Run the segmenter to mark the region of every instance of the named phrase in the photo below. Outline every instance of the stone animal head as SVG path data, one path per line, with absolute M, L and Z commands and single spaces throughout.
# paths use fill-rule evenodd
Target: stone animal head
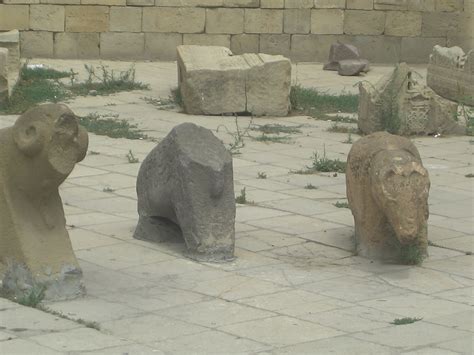
M 12 130 L 13 140 L 20 153 L 36 166 L 38 177 L 47 177 L 50 179 L 61 182 L 70 174 L 73 169 L 75 164 L 83 160 L 86 154 L 88 145 L 88 138 L 87 131 L 79 125 L 75 115 L 67 106 L 58 104 L 46 104 L 32 108 L 18 118 L 14 125 Z
M 383 150 L 376 155 L 370 169 L 370 179 L 373 199 L 384 213 L 394 232 L 401 245 L 406 245 L 412 243 L 425 231 L 421 230 L 426 227 L 426 222 L 428 218 L 428 196 L 430 184 L 428 173 L 422 165 L 410 152 L 403 150 Z

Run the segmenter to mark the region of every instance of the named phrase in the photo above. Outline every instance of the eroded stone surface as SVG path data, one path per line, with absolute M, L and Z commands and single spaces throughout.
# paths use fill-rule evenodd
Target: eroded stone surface
M 353 76 L 358 75 L 362 72 L 367 72 L 370 70 L 370 66 L 368 60 L 360 58 L 359 49 L 353 45 L 338 42 L 331 45 L 329 56 L 329 61 L 323 67 L 324 70 L 338 71 L 338 74 L 344 76 Z
M 465 134 L 466 128 L 466 117 L 457 114 L 457 103 L 444 99 L 429 88 L 421 84 L 415 79 L 416 75 L 404 62 L 395 67 L 392 73 L 386 75 L 375 84 L 364 82 L 359 82 L 359 90 L 360 94 L 358 116 L 358 127 L 364 133 L 369 134 L 374 132 L 386 130 L 392 133 L 404 135 L 423 135 L 440 133 L 445 134 Z
M 191 258 L 214 261 L 233 259 L 235 237 L 234 224 L 236 211 L 235 207 L 233 177 L 232 157 L 221 142 L 209 130 L 191 123 L 185 123 L 175 127 L 161 143 L 151 151 L 142 164 L 137 178 L 138 211 L 140 219 L 134 235 L 135 238 L 156 241 L 165 241 L 182 233 Z
M 220 114 L 246 112 L 256 115 L 287 116 L 290 106 L 289 97 L 291 82 L 291 62 L 283 56 L 273 56 L 262 54 L 248 54 L 236 56 L 226 47 L 189 45 L 187 46 L 178 46 L 178 57 L 179 85 L 183 99 L 185 111 L 190 114 Z
M 81 282 L 82 273 L 72 249 L 65 223 L 63 207 L 58 191 L 59 186 L 73 170 L 75 164 L 84 158 L 87 150 L 88 142 L 87 132 L 79 126 L 74 113 L 64 105 L 47 104 L 35 107 L 20 116 L 13 126 L 0 130 L 0 220 L 0 262 L 4 272 L 3 287 L 15 293 L 22 293 L 33 287 L 40 285 L 46 286 L 46 297 L 54 299 L 74 297 L 84 292 Z
M 451 100 L 470 105 L 474 105 L 474 50 L 472 50 L 466 55 L 460 47 L 454 47 L 448 48 L 437 45 L 433 48 L 428 67 L 427 78 L 427 85 L 439 95 Z
M 409 139 L 384 132 L 378 132 L 358 140 L 353 146 L 348 156 L 348 163 L 346 173 L 346 183 L 349 205 L 354 217 L 356 245 L 357 253 L 363 256 L 385 259 L 401 259 L 404 248 L 414 248 L 423 256 L 427 256 L 427 242 L 428 196 L 430 184 L 428 173 L 423 166 L 418 151 Z

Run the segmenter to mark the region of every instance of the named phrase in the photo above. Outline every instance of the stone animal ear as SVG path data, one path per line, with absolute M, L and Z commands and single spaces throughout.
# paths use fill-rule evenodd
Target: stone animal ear
M 40 131 L 38 126 L 34 123 L 23 124 L 15 124 L 13 130 L 13 137 L 16 144 L 19 150 L 24 154 L 31 157 L 37 155 L 42 151 L 43 147 L 43 138 Z

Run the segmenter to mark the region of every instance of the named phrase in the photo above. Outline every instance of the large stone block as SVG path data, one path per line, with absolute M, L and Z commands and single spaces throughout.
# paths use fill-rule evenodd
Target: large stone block
M 402 37 L 388 36 L 348 36 L 344 38 L 346 42 L 356 46 L 359 49 L 361 57 L 367 59 L 372 63 L 397 63 L 400 61 L 401 51 L 401 41 Z
M 423 166 L 418 150 L 409 139 L 384 132 L 378 132 L 362 138 L 353 144 L 348 156 L 346 174 L 347 197 L 351 211 L 354 217 L 356 248 L 357 255 L 406 264 L 418 264 L 428 253 L 427 222 L 429 213 L 428 202 L 430 183 L 428 172 Z
M 295 8 L 300 9 L 307 8 L 312 8 L 314 5 L 314 0 L 285 0 L 285 8 Z
M 407 10 L 408 8 L 408 4 L 411 0 L 374 0 L 374 9 L 379 10 L 401 11 Z
M 234 7 L 253 8 L 258 8 L 260 4 L 260 0 L 224 0 L 224 6 L 227 7 Z
M 20 59 L 20 35 L 18 30 L 13 30 L 6 32 L 0 32 L 0 48 L 4 48 L 8 50 L 7 65 L 5 69 L 7 74 L 8 84 L 8 89 L 10 93 L 17 82 L 19 78 L 19 73 L 21 64 Z
M 135 59 L 144 57 L 145 37 L 144 33 L 109 32 L 100 34 L 100 54 L 101 58 L 112 59 Z
M 417 82 L 412 71 L 405 63 L 400 63 L 393 71 L 382 78 L 374 85 L 362 81 L 359 85 L 360 98 L 359 103 L 358 128 L 365 134 L 384 130 L 394 134 L 405 135 L 455 134 L 466 134 L 466 119 L 457 115 L 457 103 L 444 99 L 429 88 Z
M 262 53 L 274 55 L 282 55 L 288 57 L 290 53 L 291 36 L 288 34 L 261 34 L 260 37 L 260 52 Z
M 126 4 L 126 0 L 81 0 L 81 4 L 84 5 L 95 5 L 114 6 L 125 6 Z
M 247 112 L 258 115 L 286 116 L 289 109 L 289 97 L 291 78 L 291 64 L 289 60 L 281 56 L 271 56 L 259 54 L 233 55 L 229 49 L 223 47 L 179 46 L 178 54 L 179 85 L 183 99 L 185 111 L 191 114 L 218 114 Z M 277 83 L 271 78 L 278 78 Z M 254 80 L 258 77 L 258 81 Z
M 372 10 L 374 6 L 374 0 L 347 0 L 347 9 L 369 10 Z
M 8 49 L 0 47 L 0 106 L 7 101 L 10 95 L 9 83 L 8 60 Z
M 311 12 L 306 9 L 289 9 L 284 11 L 284 26 L 283 33 L 296 34 L 294 33 L 304 34 L 309 33 L 311 28 Z
M 22 57 L 29 58 L 35 57 L 46 58 L 52 58 L 54 53 L 53 46 L 53 32 L 37 31 L 25 31 L 21 32 L 20 39 L 20 49 Z
M 149 154 L 141 165 L 137 180 L 137 187 L 139 222 L 134 235 L 135 238 L 159 242 L 181 235 L 186 244 L 188 257 L 204 261 L 221 261 L 232 260 L 234 256 L 235 232 L 235 218 L 236 210 L 234 192 L 232 157 L 223 144 L 210 130 L 191 123 L 184 123 L 174 128 Z
M 99 33 L 56 33 L 54 36 L 54 58 L 73 59 L 94 59 L 100 57 L 100 37 Z
M 64 6 L 56 5 L 43 5 L 30 5 L 30 29 L 35 30 L 49 31 L 58 32 L 64 32 L 65 12 Z
M 207 9 L 206 18 L 206 33 L 213 34 L 238 34 L 243 33 L 244 25 L 244 9 L 222 8 L 217 9 Z
M 186 7 L 216 7 L 223 6 L 224 2 L 224 0 L 156 0 L 155 2 L 155 6 L 162 7 L 179 7 L 177 6 Z
M 214 46 L 230 47 L 230 35 L 214 34 L 183 34 L 183 44 L 186 45 Z
M 127 0 L 126 3 L 127 6 L 153 6 L 155 5 L 155 1 L 153 0 Z
M 417 12 L 408 12 L 392 11 L 388 11 L 386 15 L 385 35 L 394 36 L 408 36 L 415 37 L 421 35 L 422 18 L 421 13 Z
M 245 33 L 283 33 L 283 10 L 261 9 L 249 9 L 245 11 Z
M 260 0 L 260 8 L 280 8 L 280 9 L 284 8 L 285 0 Z
M 115 6 L 110 8 L 110 31 L 125 32 L 141 32 L 142 24 L 142 9 L 135 7 L 117 7 Z
M 0 31 L 6 31 L 15 29 L 22 30 L 27 30 L 29 27 L 29 5 L 6 5 L 0 3 Z
M 65 26 L 66 32 L 107 32 L 109 28 L 109 7 L 103 6 L 67 6 L 65 14 L 66 19 Z
M 322 9 L 318 10 L 311 10 L 311 33 L 318 34 L 342 34 L 344 31 L 344 11 L 339 9 Z
M 324 9 L 345 9 L 346 5 L 346 0 L 314 0 L 314 8 L 319 9 L 319 8 Z
M 447 48 L 436 45 L 430 57 L 427 75 L 427 85 L 438 94 L 448 99 L 458 102 L 474 106 L 474 50 L 472 50 L 466 55 L 460 47 Z
M 159 32 L 192 33 L 200 33 L 204 31 L 205 25 L 205 9 L 201 8 L 182 8 L 160 7 L 156 8 L 150 8 L 143 12 L 143 26 L 142 28 L 144 32 Z
M 239 35 L 235 35 L 231 36 L 231 44 L 230 49 L 234 54 L 253 53 L 259 53 L 259 44 L 260 36 L 257 34 L 241 34 Z
M 435 11 L 435 0 L 411 0 L 408 4 L 408 10 L 410 11 L 431 12 Z
M 183 44 L 183 35 L 175 33 L 145 33 L 145 58 L 156 60 L 169 61 L 173 61 L 177 59 L 177 52 L 176 47 Z
M 444 13 L 430 12 L 422 13 L 422 31 L 421 35 L 424 37 L 445 37 L 451 33 L 456 33 L 461 29 L 459 28 L 460 18 L 459 13 Z
M 84 159 L 87 151 L 88 141 L 86 130 L 80 127 L 74 114 L 64 105 L 48 104 L 34 107 L 19 117 L 13 126 L 0 130 L 0 217 L 0 263 L 6 272 L 3 278 L 3 288 L 17 295 L 27 294 L 33 287 L 42 285 L 46 287 L 45 293 L 46 299 L 63 299 L 76 297 L 85 291 L 81 282 L 82 272 L 74 254 L 66 227 L 63 208 L 58 188 L 72 171 L 76 163 Z
M 381 11 L 348 10 L 345 11 L 344 28 L 344 34 L 363 35 L 379 35 L 383 34 L 385 26 L 385 12 Z
M 469 1 L 471 0 L 465 0 L 467 1 L 461 0 L 437 0 L 436 3 L 436 11 L 439 12 L 448 12 L 463 11 L 465 5 L 464 3 Z
M 409 63 L 416 63 L 427 64 L 429 60 L 429 56 L 434 46 L 437 45 L 446 46 L 446 38 L 440 37 L 436 38 L 414 37 L 403 37 L 401 43 L 401 61 Z

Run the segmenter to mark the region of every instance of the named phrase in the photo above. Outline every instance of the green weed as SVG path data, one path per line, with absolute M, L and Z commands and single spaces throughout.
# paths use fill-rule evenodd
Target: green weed
M 402 318 L 396 318 L 391 324 L 397 325 L 401 325 L 410 324 L 414 323 L 423 319 L 424 318 L 409 317 L 406 317 Z
M 115 191 L 116 190 L 109 187 L 105 187 L 104 189 L 103 187 L 103 192 L 111 193 Z
M 17 298 L 16 302 L 22 305 L 35 308 L 44 299 L 46 287 L 43 285 L 38 285 L 40 284 L 36 285 L 35 285 L 25 293 Z
M 342 125 L 339 125 L 337 122 L 333 124 L 327 130 L 328 132 L 341 133 L 346 133 L 350 134 L 357 133 L 357 129 L 356 128 Z
M 21 79 L 27 81 L 37 80 L 42 79 L 55 79 L 66 78 L 71 76 L 71 72 L 64 71 L 60 71 L 50 68 L 41 67 L 29 68 L 26 64 L 21 68 L 20 75 Z
M 45 306 L 41 305 L 35 308 L 37 308 L 42 311 L 51 314 L 60 318 L 66 319 L 77 323 L 83 325 L 88 328 L 91 328 L 96 330 L 100 330 L 100 326 L 99 323 L 92 321 L 87 321 L 83 319 L 79 318 L 73 318 L 64 314 L 64 313 L 57 311 Z
M 466 174 L 465 177 L 468 178 L 474 178 L 474 174 L 472 173 L 468 173 L 470 174 Z
M 259 136 L 255 136 L 257 137 L 252 136 L 250 137 L 254 140 L 260 142 L 264 142 L 269 143 L 267 142 L 274 143 L 287 143 L 290 141 L 290 137 L 288 136 L 282 136 L 268 135 L 264 133 L 263 133 Z
M 412 244 L 408 244 L 410 245 L 402 245 L 400 248 L 399 259 L 400 257 L 400 262 L 406 265 L 419 265 L 423 262 L 424 256 L 418 245 Z
M 128 160 L 128 162 L 133 164 L 134 163 L 139 163 L 139 159 L 135 157 L 132 151 L 133 150 L 129 150 L 129 151 L 126 156 Z
M 326 157 L 326 153 L 324 148 L 324 152 L 322 157 L 318 155 L 318 152 L 315 152 L 313 156 L 313 161 L 312 166 L 308 166 L 304 169 L 296 171 L 293 171 L 293 173 L 300 174 L 312 174 L 318 172 L 328 172 L 345 173 L 346 167 L 346 162 L 342 161 L 338 159 L 330 159 Z
M 95 113 L 91 113 L 86 116 L 78 117 L 79 123 L 86 128 L 88 132 L 106 136 L 113 138 L 142 139 L 147 139 L 148 137 L 139 130 L 136 125 L 130 124 L 125 120 L 117 120 L 118 115 L 112 116 L 108 116 Z
M 267 174 L 264 172 L 258 172 L 257 174 L 257 178 L 260 179 L 265 179 L 267 178 Z
M 350 208 L 348 202 L 343 202 L 337 201 L 334 205 L 335 207 L 340 208 Z
M 267 124 L 263 125 L 254 125 L 249 128 L 253 131 L 258 131 L 263 133 L 261 134 L 275 134 L 279 135 L 280 133 L 287 134 L 301 133 L 301 128 L 300 130 L 301 125 L 295 126 L 289 126 L 277 124 Z
M 246 193 L 246 189 L 245 187 L 241 189 L 240 195 L 235 198 L 235 202 L 239 204 L 254 204 L 254 202 L 252 201 L 248 201 L 247 198 Z
M 344 141 L 343 142 L 343 143 L 348 144 L 352 144 L 353 142 L 352 136 L 352 132 L 348 132 L 348 135 L 346 140 Z
M 315 186 L 310 183 L 309 183 L 303 188 L 308 189 L 317 189 L 319 188 Z

